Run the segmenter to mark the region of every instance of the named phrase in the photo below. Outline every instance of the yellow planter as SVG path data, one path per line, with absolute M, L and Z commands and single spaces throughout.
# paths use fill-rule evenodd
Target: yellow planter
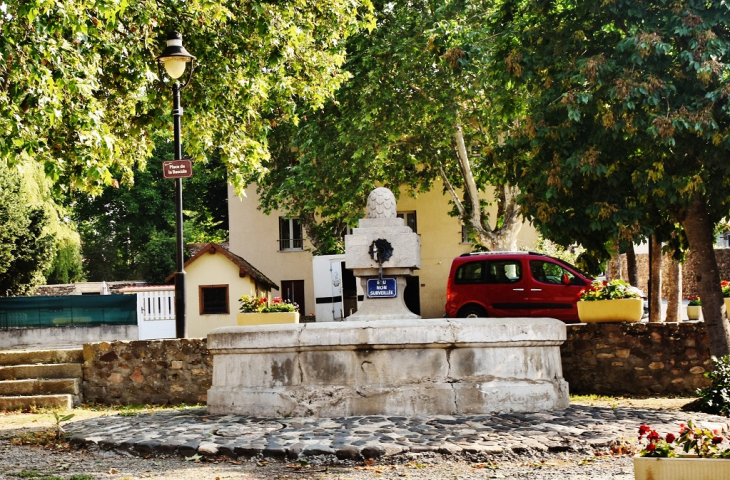
M 237 325 L 251 325 L 274 324 L 280 324 L 299 323 L 299 312 L 278 312 L 262 313 L 259 312 L 255 313 L 237 313 Z
M 726 313 L 730 319 L 730 298 L 724 298 L 724 302 L 726 310 Z
M 730 459 L 700 458 L 665 458 L 633 457 L 635 480 L 730 480 Z
M 697 320 L 700 318 L 701 312 L 701 306 L 692 306 L 688 305 L 687 308 L 687 316 L 689 320 Z
M 636 322 L 640 321 L 643 313 L 643 301 L 639 298 L 631 298 L 627 299 L 604 300 L 590 301 L 579 301 L 577 304 L 578 314 L 581 322 L 587 323 L 608 322 Z

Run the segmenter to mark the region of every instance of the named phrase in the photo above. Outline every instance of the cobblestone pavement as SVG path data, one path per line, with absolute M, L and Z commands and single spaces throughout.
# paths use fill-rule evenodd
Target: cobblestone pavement
M 73 444 L 81 447 L 91 445 L 144 455 L 155 454 L 175 454 L 185 456 L 263 457 L 296 459 L 317 456 L 333 456 L 341 460 L 382 459 L 403 454 L 429 453 L 446 455 L 519 457 L 524 455 L 592 452 L 605 449 L 616 443 L 633 441 L 640 424 L 648 424 L 662 433 L 677 432 L 679 423 L 685 422 L 690 418 L 713 429 L 730 430 L 730 419 L 698 413 L 625 407 L 612 408 L 574 405 L 565 410 L 545 413 L 443 416 L 423 417 L 369 416 L 334 418 L 285 418 L 269 419 L 253 418 L 240 415 L 208 415 L 206 408 L 199 408 L 125 416 L 110 416 L 68 423 L 65 427 Z

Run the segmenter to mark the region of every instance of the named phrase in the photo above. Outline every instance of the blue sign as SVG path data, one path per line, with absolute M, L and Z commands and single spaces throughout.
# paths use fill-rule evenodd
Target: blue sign
M 397 284 L 395 278 L 383 278 L 382 281 L 378 279 L 367 279 L 367 298 L 393 298 L 397 296 Z

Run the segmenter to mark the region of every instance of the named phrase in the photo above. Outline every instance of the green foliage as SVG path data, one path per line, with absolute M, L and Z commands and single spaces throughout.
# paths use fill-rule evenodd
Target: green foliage
M 284 301 L 281 297 L 275 297 L 270 301 L 265 297 L 255 297 L 247 295 L 243 295 L 239 300 L 241 305 L 239 311 L 243 313 L 262 313 L 285 312 L 294 312 L 298 311 L 298 305 L 288 300 Z
M 285 312 L 297 312 L 299 307 L 297 304 L 288 300 L 284 301 L 281 297 L 274 297 L 267 306 L 263 308 L 262 313 Z
M 28 294 L 35 285 L 43 283 L 44 279 L 43 273 L 48 267 L 55 252 L 55 240 L 46 230 L 51 218 L 43 204 L 33 202 L 28 190 L 27 180 L 19 176 L 17 169 L 8 169 L 0 162 L 0 237 L 0 297 Z
M 166 279 L 171 273 L 175 272 L 176 266 L 176 239 L 174 235 L 153 231 L 148 242 L 144 246 L 142 250 L 136 258 L 140 276 L 149 283 L 159 285 L 164 284 Z
M 45 274 L 47 284 L 67 284 L 85 280 L 83 269 L 80 240 L 77 233 L 74 238 L 64 238 L 58 239 L 58 246 L 57 251 L 49 268 Z
M 347 77 L 339 68 L 344 60 L 345 38 L 371 24 L 369 0 L 311 2 L 304 0 L 280 2 L 222 0 L 218 2 L 191 0 L 183 2 L 150 1 L 39 0 L 3 3 L 0 46 L 0 161 L 13 164 L 25 161 L 38 161 L 58 187 L 99 193 L 102 186 L 131 180 L 138 162 L 143 165 L 153 148 L 153 137 L 158 133 L 171 133 L 169 88 L 159 88 L 154 58 L 162 51 L 168 31 L 175 29 L 182 31 L 186 48 L 197 57 L 197 67 L 190 86 L 182 94 L 187 121 L 183 133 L 187 153 L 202 162 L 215 144 L 236 182 L 242 169 L 255 169 L 260 161 L 268 157 L 266 136 L 273 122 L 297 121 L 296 108 L 299 104 L 319 106 Z
M 688 297 L 688 306 L 701 306 L 701 298 L 698 296 L 692 296 Z
M 522 248 L 522 250 L 535 252 L 545 254 L 555 258 L 558 258 L 575 266 L 579 255 L 585 251 L 584 247 L 572 245 L 568 247 L 564 247 L 548 239 L 541 235 L 538 235 L 538 238 L 532 246 L 528 248 Z
M 347 43 L 348 58 L 344 68 L 352 76 L 337 92 L 335 98 L 320 111 L 301 110 L 299 126 L 281 125 L 274 129 L 269 139 L 273 155 L 262 163 L 263 169 L 245 177 L 245 183 L 256 182 L 264 213 L 278 209 L 300 218 L 319 254 L 341 252 L 340 237 L 347 226 L 353 226 L 362 214 L 366 197 L 375 186 L 386 185 L 398 196 L 400 191 L 415 195 L 432 188 L 445 178 L 456 190 L 464 187 L 466 174 L 456 156 L 457 132 L 463 135 L 469 150 L 467 157 L 478 192 L 484 193 L 488 185 L 505 185 L 505 166 L 513 159 L 495 156 L 495 147 L 506 128 L 504 111 L 498 110 L 490 95 L 499 93 L 489 86 L 489 72 L 484 69 L 489 52 L 487 35 L 482 27 L 489 10 L 482 2 L 467 0 L 432 2 L 420 0 L 411 2 L 378 2 L 377 29 L 355 35 Z M 478 217 L 483 226 L 499 229 L 505 220 L 505 198 L 499 197 L 497 212 L 491 219 L 484 204 Z M 469 193 L 464 193 L 465 221 L 471 207 Z
M 696 392 L 700 397 L 700 411 L 719 415 L 730 416 L 730 356 L 725 356 L 720 358 L 712 357 L 713 366 L 710 372 L 705 373 L 705 375 L 713 384 Z
M 74 414 L 59 415 L 57 412 L 53 412 L 54 418 L 56 423 L 55 426 L 55 430 L 56 438 L 60 438 L 63 433 L 63 430 L 61 426 L 62 423 L 68 421 L 76 415 Z
M 729 169 L 726 159 L 730 148 L 730 110 L 727 106 L 730 50 L 730 32 L 727 27 L 730 6 L 715 2 L 684 2 L 671 7 L 665 2 L 637 2 L 620 1 L 603 4 L 572 1 L 555 3 L 521 1 L 501 3 L 496 15 L 490 18 L 491 29 L 502 29 L 504 34 L 495 36 L 493 67 L 506 86 L 517 85 L 531 90 L 503 149 L 529 155 L 516 155 L 515 177 L 521 189 L 520 204 L 541 231 L 562 244 L 574 241 L 586 246 L 596 265 L 610 256 L 607 240 L 630 241 L 652 233 L 676 243 L 672 246 L 687 247 L 681 235 L 672 236 L 675 224 L 682 221 L 689 205 L 699 197 L 707 207 L 711 224 L 727 214 L 730 200 L 726 192 Z
M 72 209 L 83 243 L 84 265 L 90 281 L 143 279 L 151 283 L 164 283 L 165 278 L 175 270 L 176 235 L 175 218 L 175 181 L 162 178 L 161 162 L 172 157 L 171 144 L 160 140 L 155 151 L 155 155 L 144 170 L 134 170 L 134 185 L 108 186 L 96 197 L 80 193 L 73 197 Z M 211 155 L 209 164 L 195 163 L 193 167 L 194 177 L 183 180 L 184 236 L 185 242 L 221 242 L 227 239 L 226 227 L 228 222 L 226 168 L 218 155 Z
M 243 295 L 239 300 L 241 305 L 239 311 L 242 313 L 252 313 L 261 312 L 267 305 L 268 299 L 264 297 L 255 297 L 247 295 Z

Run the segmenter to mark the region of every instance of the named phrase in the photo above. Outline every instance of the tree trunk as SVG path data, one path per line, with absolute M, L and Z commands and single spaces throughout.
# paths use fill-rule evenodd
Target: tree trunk
M 606 275 L 606 280 L 622 279 L 621 258 L 619 249 L 616 243 L 612 249 L 611 259 L 607 262 Z
M 662 263 L 661 242 L 657 241 L 656 236 L 652 235 L 650 241 L 652 242 L 651 249 L 650 267 L 651 275 L 651 282 L 649 294 L 650 310 L 650 315 L 649 322 L 662 322 L 662 314 L 661 310 L 662 302 L 661 286 L 662 282 L 662 272 L 661 267 Z
M 633 243 L 632 242 L 626 250 L 627 268 L 628 278 L 629 284 L 635 287 L 639 287 L 639 280 L 637 260 Z
M 706 210 L 705 200 L 698 195 L 689 207 L 681 222 L 688 240 L 690 248 L 697 259 L 697 277 L 702 305 L 702 311 L 709 339 L 709 348 L 711 356 L 721 357 L 730 354 L 730 324 L 726 317 L 726 312 L 720 284 L 720 277 L 714 250 L 714 238 L 713 225 Z
M 516 202 L 517 188 L 509 185 L 495 185 L 495 201 L 497 205 L 497 219 L 493 228 L 489 225 L 488 218 L 482 208 L 479 193 L 479 188 L 473 175 L 469 158 L 465 143 L 461 126 L 456 124 L 454 133 L 456 157 L 459 164 L 464 187 L 464 201 L 460 198 L 443 169 L 440 169 L 440 175 L 456 206 L 462 222 L 474 232 L 478 242 L 492 251 L 516 250 L 516 237 L 523 224 L 519 207 Z
M 666 281 L 668 288 L 668 304 L 665 322 L 678 322 L 682 320 L 682 298 L 681 294 L 682 290 L 682 268 L 679 262 L 667 255 L 668 268 Z

